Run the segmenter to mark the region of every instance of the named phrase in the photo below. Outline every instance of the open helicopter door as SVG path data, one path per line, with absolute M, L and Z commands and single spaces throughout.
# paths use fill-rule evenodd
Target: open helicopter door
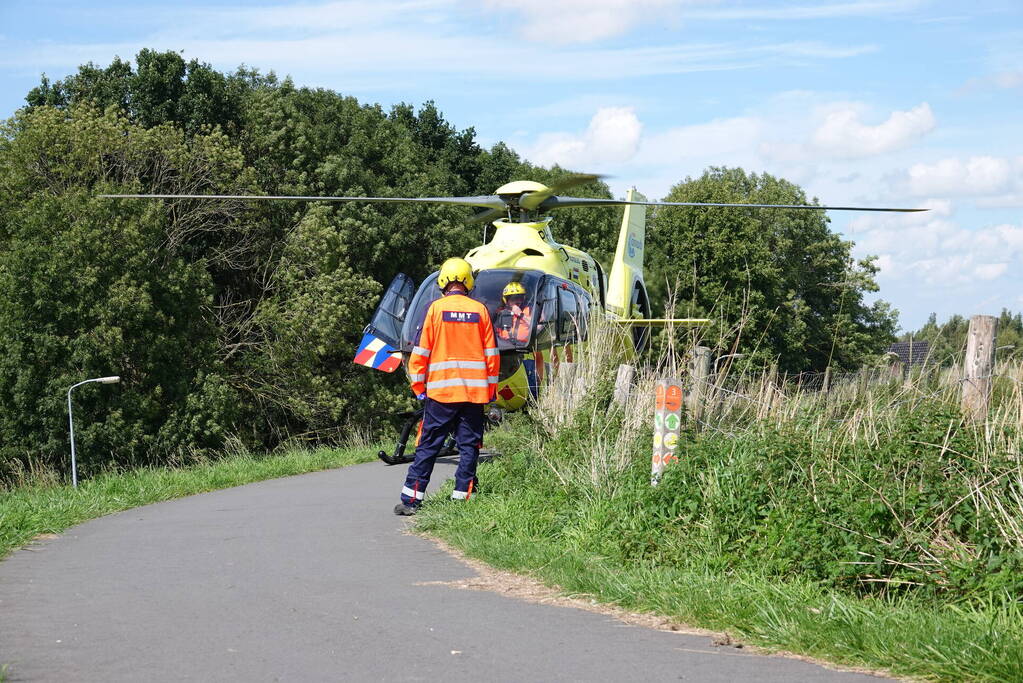
M 362 365 L 386 372 L 392 372 L 401 366 L 400 340 L 402 327 L 415 290 L 413 281 L 406 274 L 400 273 L 390 283 L 366 328 L 353 362 Z

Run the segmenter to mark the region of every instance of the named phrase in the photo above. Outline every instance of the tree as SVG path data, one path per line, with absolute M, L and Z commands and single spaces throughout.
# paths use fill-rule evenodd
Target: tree
M 133 64 L 116 58 L 107 68 L 89 64 L 59 83 L 44 78 L 0 136 L 0 475 L 37 460 L 56 467 L 67 451 L 64 390 L 86 376 L 119 374 L 126 379 L 116 391 L 76 393 L 76 416 L 82 415 L 83 475 L 106 466 L 184 458 L 195 452 L 215 453 L 231 438 L 253 447 L 272 448 L 288 439 L 335 440 L 353 426 L 372 429 L 412 402 L 404 377 L 370 372 L 350 362 L 380 293 L 398 271 L 422 280 L 448 258 L 478 245 L 482 226 L 465 224 L 473 209 L 446 205 L 169 200 L 136 202 L 99 199 L 101 193 L 145 193 L 418 196 L 488 194 L 511 179 L 551 180 L 565 171 L 533 167 L 502 143 L 482 150 L 472 128 L 458 131 L 430 101 L 417 110 L 402 104 L 387 112 L 330 90 L 304 88 L 245 67 L 226 75 L 173 52 L 142 50 Z M 559 216 L 557 238 L 608 256 L 613 249 L 618 217 L 612 209 L 589 209 Z M 610 196 L 606 186 L 596 182 L 575 192 Z
M 926 341 L 929 345 L 929 363 L 944 366 L 950 366 L 960 362 L 966 346 L 969 327 L 969 318 L 958 314 L 950 316 L 944 323 L 938 324 L 936 314 L 932 313 L 925 324 L 918 330 L 900 335 L 900 341 Z M 1023 315 L 1003 308 L 998 317 L 997 336 L 996 343 L 998 347 L 1008 347 L 999 352 L 1000 359 L 1023 352 Z
M 170 125 L 145 130 L 130 124 L 111 109 L 104 114 L 85 104 L 62 110 L 46 106 L 23 111 L 0 128 L 0 452 L 0 475 L 37 462 L 66 472 L 67 428 L 64 394 L 72 384 L 89 377 L 120 374 L 124 383 L 114 391 L 82 391 L 76 395 L 82 472 L 94 472 L 109 463 L 131 464 L 148 463 L 220 448 L 241 417 L 237 394 L 230 386 L 216 352 L 217 330 L 204 312 L 210 308 L 215 290 L 208 258 L 195 255 L 216 248 L 228 215 L 214 219 L 204 212 L 170 214 L 152 203 L 113 202 L 96 197 L 99 192 L 138 188 L 142 177 L 175 179 L 156 190 L 180 190 L 197 177 L 215 187 L 225 187 L 242 173 L 242 158 L 220 135 L 187 139 Z
M 143 48 L 135 58 L 136 67 L 118 57 L 105 69 L 90 63 L 79 67 L 79 72 L 53 84 L 44 76 L 40 84 L 25 97 L 30 107 L 50 106 L 64 108 L 77 104 L 91 103 L 101 110 L 113 106 L 131 121 L 147 128 L 166 123 L 176 124 L 187 133 L 195 134 L 218 126 L 230 133 L 237 132 L 242 103 L 250 91 L 274 82 L 273 77 L 265 78 L 252 71 L 241 69 L 230 78 L 214 70 L 210 65 L 194 60 L 186 62 L 180 54 L 172 51 L 158 52 Z
M 852 260 L 850 244 L 831 232 L 824 212 L 800 210 L 671 207 L 659 210 L 652 221 L 649 238 L 651 261 L 649 284 L 655 301 L 662 300 L 668 289 L 676 288 L 681 314 L 712 317 L 717 322 L 704 339 L 723 353 L 744 353 L 744 363 L 762 366 L 776 361 L 783 371 L 821 370 L 829 365 L 851 370 L 893 341 L 897 315 L 883 300 L 867 306 L 863 293 L 877 290 L 873 259 Z M 748 174 L 741 169 L 711 168 L 696 180 L 689 178 L 674 187 L 665 201 L 689 202 L 807 204 L 806 195 L 798 186 L 766 174 Z

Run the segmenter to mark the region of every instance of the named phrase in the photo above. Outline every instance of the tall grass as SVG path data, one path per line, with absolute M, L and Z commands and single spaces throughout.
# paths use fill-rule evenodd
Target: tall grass
M 960 380 L 952 370 L 917 371 L 907 378 L 883 368 L 834 378 L 827 393 L 773 374 L 715 378 L 702 388 L 706 401 L 697 417 L 690 411 L 677 462 L 669 467 L 657 487 L 650 487 L 652 384 L 659 374 L 680 373 L 686 362 L 677 355 L 640 370 L 635 388 L 624 407 L 611 399 L 615 369 L 625 356 L 615 330 L 594 324 L 588 352 L 568 371 L 563 370 L 526 418 L 510 425 L 500 444 L 509 456 L 480 469 L 486 493 L 470 506 L 427 505 L 420 523 L 476 556 L 504 567 L 532 571 L 570 591 L 585 591 L 636 609 L 653 610 L 706 627 L 724 629 L 758 643 L 926 677 L 1014 680 L 1023 679 L 1023 471 L 1020 460 L 1021 420 L 1020 365 L 999 366 L 990 416 L 980 425 L 964 421 L 959 409 Z
M 828 581 L 865 594 L 915 587 L 958 597 L 985 595 L 987 590 L 1006 589 L 1023 599 L 1023 458 L 1023 365 L 1003 362 L 995 373 L 990 414 L 981 424 L 970 423 L 959 410 L 962 382 L 955 369 L 925 368 L 905 375 L 885 367 L 834 377 L 826 391 L 767 372 L 759 376 L 714 377 L 698 388 L 699 411 L 691 410 L 673 486 L 700 503 L 687 519 L 702 532 L 666 531 L 656 545 L 693 549 L 701 533 L 705 544 L 739 542 L 786 565 L 808 567 L 804 544 L 779 541 L 773 549 L 762 548 L 759 537 L 785 520 L 832 550 L 813 553 L 815 567 L 809 578 Z M 583 498 L 613 496 L 626 480 L 622 475 L 649 454 L 653 381 L 667 368 L 676 372 L 684 363 L 670 357 L 643 371 L 625 406 L 609 400 L 614 371 L 623 355 L 619 334 L 611 325 L 593 324 L 590 348 L 570 372 L 562 373 L 536 403 L 532 448 L 561 484 Z M 739 524 L 747 533 L 710 530 Z

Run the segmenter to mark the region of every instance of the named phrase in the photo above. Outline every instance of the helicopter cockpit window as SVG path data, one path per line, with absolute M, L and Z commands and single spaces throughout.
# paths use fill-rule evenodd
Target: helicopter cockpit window
M 476 273 L 474 288 L 469 296 L 486 305 L 491 316 L 499 349 L 525 348 L 530 344 L 533 327 L 533 312 L 536 308 L 536 294 L 543 277 L 541 271 L 527 271 L 511 269 L 490 269 Z M 436 284 L 438 273 L 433 273 L 424 280 L 412 301 L 402 332 L 402 350 L 408 352 L 418 342 L 429 305 L 443 296 Z M 506 286 L 512 281 L 520 283 L 525 291 L 521 301 L 515 301 L 517 308 L 505 305 L 502 294 Z
M 588 328 L 590 312 L 590 306 L 591 300 L 588 294 L 584 291 L 576 291 L 579 307 L 579 315 L 577 320 L 579 340 L 584 342 L 588 336 Z
M 560 316 L 558 322 L 559 339 L 563 342 L 571 342 L 576 341 L 579 337 L 579 308 L 576 296 L 571 289 L 565 288 L 560 290 Z
M 418 343 L 427 312 L 431 303 L 443 296 L 436 283 L 439 272 L 435 272 L 427 277 L 419 287 L 412 301 L 402 329 L 401 350 L 410 354 L 414 345 Z
M 399 349 L 402 329 L 415 290 L 413 281 L 405 274 L 399 273 L 392 281 L 383 295 L 365 331 L 370 332 L 388 344 Z
M 531 344 L 535 319 L 537 293 L 542 277 L 540 271 L 527 271 L 508 269 L 484 270 L 477 274 L 476 281 L 471 297 L 487 306 L 493 322 L 498 347 L 503 349 L 525 348 Z M 505 290 L 512 282 L 520 286 L 512 288 L 524 290 L 519 294 L 511 295 L 506 299 L 503 294 Z
M 539 350 L 553 346 L 557 341 L 558 298 L 559 286 L 555 280 L 548 278 L 544 283 L 540 299 L 538 303 L 538 320 L 534 335 L 534 348 Z

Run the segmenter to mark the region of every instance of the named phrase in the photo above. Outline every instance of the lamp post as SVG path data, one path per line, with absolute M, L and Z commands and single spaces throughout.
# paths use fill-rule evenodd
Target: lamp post
M 110 384 L 117 383 L 121 380 L 119 376 L 110 376 L 98 378 L 88 379 L 73 385 L 69 389 L 67 393 L 70 432 L 71 450 L 71 468 L 72 472 L 73 486 L 77 489 L 77 478 L 76 457 L 73 420 L 71 394 L 73 389 L 88 383 L 95 383 Z

